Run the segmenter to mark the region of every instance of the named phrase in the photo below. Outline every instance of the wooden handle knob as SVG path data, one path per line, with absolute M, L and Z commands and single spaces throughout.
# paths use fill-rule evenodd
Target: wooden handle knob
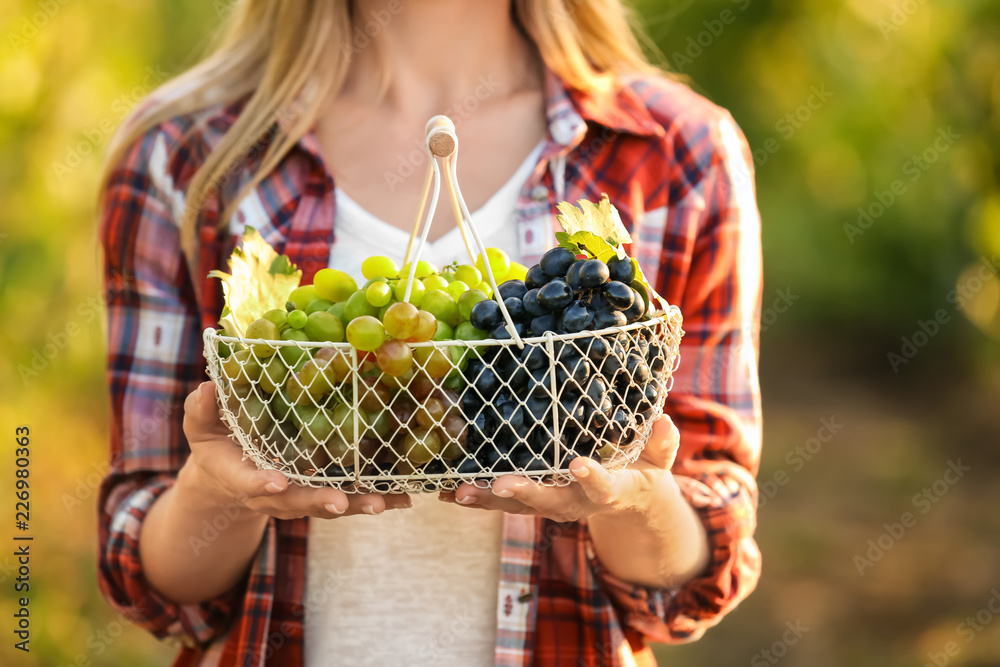
M 447 116 L 439 115 L 431 118 L 425 127 L 427 146 L 434 156 L 444 158 L 450 156 L 457 149 L 457 138 L 454 123 Z

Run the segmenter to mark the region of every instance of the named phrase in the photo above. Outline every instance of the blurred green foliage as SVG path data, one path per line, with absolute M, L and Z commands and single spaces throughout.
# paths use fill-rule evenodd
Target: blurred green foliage
M 792 471 L 785 453 L 812 436 L 831 413 L 848 425 L 823 452 L 824 462 L 802 470 L 761 512 L 760 539 L 767 564 L 759 592 L 694 647 L 662 649 L 664 660 L 707 665 L 745 663 L 783 636 L 784 624 L 802 617 L 815 628 L 783 660 L 788 665 L 914 665 L 955 637 L 955 624 L 984 605 L 1000 578 L 996 561 L 996 493 L 987 482 L 1000 463 L 985 443 L 996 443 L 995 401 L 1000 395 L 1000 282 L 996 275 L 975 281 L 976 264 L 1000 254 L 1000 5 L 989 0 L 642 0 L 638 11 L 670 68 L 689 77 L 694 88 L 733 112 L 754 150 L 764 227 L 765 309 L 785 293 L 792 307 L 765 314 L 762 367 L 767 415 L 762 481 Z M 95 494 L 106 456 L 102 297 L 93 208 L 102 155 L 114 126 L 156 85 L 194 63 L 230 0 L 8 0 L 0 10 L 0 302 L 4 325 L 0 334 L 0 424 L 7 434 L 19 423 L 33 428 L 34 631 L 31 655 L 13 654 L 9 640 L 0 645 L 0 664 L 167 664 L 173 652 L 124 622 L 99 597 L 94 576 Z M 910 533 L 914 537 L 861 578 L 851 558 L 911 506 L 910 495 L 939 476 L 946 460 L 962 453 L 979 467 Z M 943 309 L 948 318 L 921 354 L 894 370 L 886 357 Z M 1000 624 L 986 628 L 951 664 L 992 665 L 1000 662 Z M 0 556 L 0 617 L 11 618 L 10 560 Z M 0 494 L 9 498 L 9 475 L 2 476 Z

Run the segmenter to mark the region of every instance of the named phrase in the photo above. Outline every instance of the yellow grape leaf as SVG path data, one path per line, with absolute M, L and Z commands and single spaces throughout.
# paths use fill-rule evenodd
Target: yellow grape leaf
M 242 245 L 234 250 L 228 261 L 230 273 L 214 270 L 207 275 L 222 279 L 225 298 L 225 306 L 220 321 L 227 335 L 242 336 L 248 325 L 270 310 L 284 307 L 289 295 L 299 284 L 302 273 L 284 255 L 280 255 L 264 240 L 256 229 L 248 226 L 244 233 Z
M 605 193 L 598 205 L 582 199 L 578 202 L 579 208 L 575 207 L 567 202 L 558 203 L 560 214 L 557 219 L 564 230 L 571 235 L 582 231 L 589 232 L 602 239 L 606 239 L 614 244 L 627 244 L 632 242 L 631 236 L 623 224 L 617 211 L 611 204 L 608 197 Z

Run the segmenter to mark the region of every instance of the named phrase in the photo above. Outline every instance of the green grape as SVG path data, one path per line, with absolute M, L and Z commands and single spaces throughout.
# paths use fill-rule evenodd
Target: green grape
M 263 319 L 266 319 L 272 322 L 279 330 L 286 324 L 288 313 L 285 309 L 273 309 L 268 311 L 263 315 Z
M 325 311 L 334 304 L 329 299 L 319 298 L 321 299 L 316 299 L 306 306 L 305 311 L 307 315 L 320 311 Z
M 279 336 L 277 326 L 269 320 L 261 318 L 254 321 L 246 328 L 245 337 L 251 339 L 278 340 Z M 258 358 L 267 358 L 276 353 L 276 347 L 266 344 L 256 344 L 252 346 L 253 351 Z
M 455 338 L 459 340 L 471 341 L 476 340 L 485 340 L 488 336 L 488 332 L 478 329 L 471 324 L 471 322 L 465 321 L 467 322 L 462 322 L 455 328 Z
M 507 254 L 498 248 L 486 248 L 486 254 L 494 279 L 498 285 L 506 279 L 511 267 L 511 263 Z M 476 266 L 483 275 L 486 276 L 486 270 L 482 254 L 477 259 Z
M 303 309 L 314 300 L 320 297 L 314 285 L 304 285 L 293 290 L 287 300 L 294 303 L 298 309 Z
M 459 314 L 462 320 L 469 320 L 471 316 L 471 311 L 476 304 L 489 298 L 484 292 L 479 289 L 471 289 L 460 296 L 457 303 Z
M 353 277 L 346 273 L 336 269 L 324 268 L 316 272 L 314 279 L 314 285 L 318 295 L 332 302 L 344 301 L 357 290 L 357 284 Z
M 365 291 L 366 298 L 369 304 L 377 308 L 381 308 L 387 305 L 390 301 L 392 297 L 392 291 L 389 285 L 385 282 L 373 282 Z
M 364 260 L 361 267 L 362 275 L 367 279 L 369 279 L 380 276 L 387 278 L 396 278 L 399 274 L 399 267 L 391 258 L 383 256 L 371 256 Z
M 470 288 L 479 284 L 483 280 L 483 276 L 479 270 L 474 266 L 470 265 L 459 265 L 455 271 L 455 278 L 467 284 Z
M 304 357 L 309 357 L 305 350 L 297 346 L 281 346 L 278 353 L 289 367 L 293 367 Z M 286 329 L 281 335 L 281 340 L 307 342 L 311 339 L 302 329 L 292 329 Z
M 398 302 L 390 305 L 382 316 L 382 320 L 387 334 L 396 339 L 406 339 L 412 336 L 416 332 L 419 321 L 418 310 L 414 305 L 404 302 Z
M 317 311 L 308 316 L 306 325 L 303 330 L 312 341 L 319 342 L 340 342 L 344 340 L 344 329 L 343 325 L 339 319 L 326 311 Z
M 440 341 L 454 340 L 454 329 L 447 323 L 438 319 L 436 326 L 436 331 L 431 340 Z
M 249 434 L 255 434 L 262 435 L 268 431 L 273 423 L 267 410 L 267 406 L 261 399 L 254 395 L 249 395 L 240 402 L 237 418 L 237 423 L 240 429 Z
M 443 378 L 451 371 L 453 367 L 450 354 L 446 349 L 441 349 L 430 347 L 417 348 L 414 352 L 414 358 L 427 376 L 431 378 Z
M 284 387 L 279 387 L 273 394 L 269 404 L 271 410 L 276 420 L 280 422 L 284 420 L 289 413 L 292 403 L 287 391 Z
M 313 396 L 318 398 L 328 393 L 333 390 L 333 381 L 335 377 L 335 373 L 333 369 L 326 370 L 330 364 L 329 360 L 321 359 L 311 359 L 304 364 L 299 372 L 299 381 L 305 386 L 307 391 Z
M 368 352 L 376 350 L 384 342 L 385 332 L 382 323 L 374 317 L 365 315 L 351 321 L 346 330 L 347 340 L 356 349 Z
M 439 275 L 433 275 L 423 279 L 422 282 L 426 291 L 437 290 L 446 291 L 448 286 L 449 281 Z
M 438 269 L 430 262 L 421 260 L 417 262 L 414 278 L 418 279 L 427 277 L 438 273 Z M 409 263 L 403 266 L 399 271 L 400 278 L 404 280 L 408 279 L 411 266 Z
M 526 277 L 528 268 L 522 264 L 517 262 L 511 262 L 510 269 L 504 280 L 524 280 Z
M 354 409 L 346 403 L 339 403 L 332 409 L 332 423 L 340 437 L 348 441 L 352 442 L 356 440 L 354 430 Z M 358 412 L 359 422 L 358 427 L 360 432 L 364 430 L 364 426 L 361 411 Z
M 433 314 L 435 318 L 454 327 L 460 320 L 459 309 L 454 299 L 446 292 L 437 289 L 426 292 L 421 303 L 421 309 Z
M 388 303 L 380 308 L 377 317 L 379 320 L 384 322 L 385 315 L 390 307 L 396 303 L 397 303 L 394 299 L 390 299 Z
M 406 340 L 409 342 L 423 342 L 431 340 L 434 336 L 440 323 L 432 314 L 426 311 L 420 310 L 418 313 L 418 324 L 413 334 Z
M 460 371 L 464 371 L 468 363 L 468 359 L 470 355 L 475 354 L 470 348 L 466 348 L 462 346 L 453 346 L 448 348 L 453 366 Z
M 323 408 L 312 408 L 297 406 L 293 410 L 294 417 L 301 427 L 300 433 L 304 445 L 311 449 L 319 448 L 332 438 L 335 432 L 335 428 L 331 412 Z
M 259 382 L 260 389 L 268 393 L 274 393 L 279 386 L 283 385 L 289 373 L 289 369 L 280 355 L 273 355 L 263 367 Z
M 343 301 L 334 304 L 326 311 L 335 316 L 346 326 L 344 311 L 346 307 L 347 301 Z
M 428 463 L 442 451 L 442 440 L 436 431 L 422 428 L 415 428 L 408 433 L 403 442 L 404 456 L 409 463 L 414 466 L 421 466 Z
M 446 291 L 451 297 L 457 301 L 462 294 L 470 289 L 466 282 L 455 280 L 448 284 Z
M 378 308 L 370 303 L 367 298 L 366 293 L 362 291 L 357 291 L 349 297 L 343 312 L 343 319 L 349 323 L 355 319 L 362 316 L 375 316 L 378 312 Z
M 488 281 L 484 279 L 475 289 L 485 294 L 487 298 L 493 298 L 493 290 Z
M 449 283 L 456 281 L 457 279 L 453 270 L 443 269 L 440 275 Z
M 288 312 L 287 321 L 288 325 L 294 329 L 302 329 L 306 324 L 308 315 L 304 310 L 296 309 L 289 313 Z
M 395 377 L 403 376 L 412 367 L 413 357 L 411 348 L 404 342 L 393 339 L 385 342 L 379 347 L 376 355 L 378 366 L 382 372 Z
M 421 281 L 415 280 L 408 302 L 416 306 L 420 307 L 425 291 L 425 287 Z M 395 296 L 398 301 L 404 301 L 407 284 L 406 280 L 401 279 L 397 284 L 395 288 Z
M 369 279 L 362 285 L 360 289 L 364 290 L 374 283 L 378 282 L 387 283 L 389 282 L 387 278 L 383 276 L 376 276 Z
M 234 353 L 222 363 L 226 377 L 233 383 L 234 387 L 242 385 L 248 386 L 259 379 L 262 371 L 261 365 L 250 349 L 243 349 Z

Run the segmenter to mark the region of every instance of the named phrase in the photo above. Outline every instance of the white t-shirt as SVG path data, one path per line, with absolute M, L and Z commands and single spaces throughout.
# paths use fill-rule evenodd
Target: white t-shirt
M 494 664 L 502 524 L 502 513 L 464 508 L 439 501 L 436 494 L 412 494 L 413 508 L 388 511 L 378 516 L 361 515 L 327 520 L 311 519 L 308 539 L 305 632 L 305 667 L 359 666 L 370 665 L 464 667 Z M 336 191 L 335 240 L 329 265 L 361 278 L 360 265 L 367 256 L 380 254 L 401 262 L 410 234 L 372 216 L 340 190 Z M 509 180 L 483 207 L 471 215 L 485 246 L 501 248 L 513 258 L 519 257 L 514 213 L 518 194 L 540 155 L 540 144 Z M 441 266 L 453 260 L 469 261 L 458 227 L 426 246 L 421 257 Z M 439 205 L 450 205 L 443 190 Z

